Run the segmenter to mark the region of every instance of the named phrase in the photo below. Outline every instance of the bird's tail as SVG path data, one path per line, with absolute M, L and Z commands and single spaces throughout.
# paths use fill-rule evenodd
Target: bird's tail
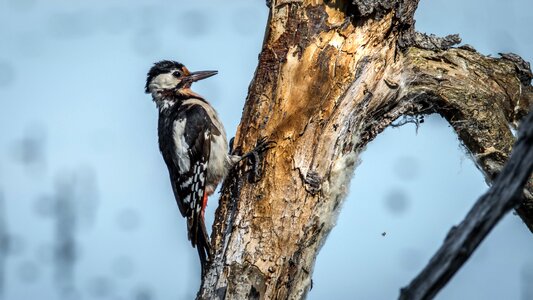
M 199 220 L 198 234 L 197 237 L 197 243 L 196 247 L 198 252 L 201 264 L 202 273 L 202 277 L 204 276 L 206 271 L 207 263 L 211 261 L 211 248 L 210 243 L 205 224 L 203 216 Z
M 204 212 L 207 195 L 206 193 L 203 200 L 201 212 L 194 212 L 192 216 L 188 218 L 188 227 L 189 239 L 193 247 L 197 248 L 197 251 L 200 259 L 202 272 L 202 277 L 206 271 L 207 264 L 211 259 L 211 247 L 205 223 Z

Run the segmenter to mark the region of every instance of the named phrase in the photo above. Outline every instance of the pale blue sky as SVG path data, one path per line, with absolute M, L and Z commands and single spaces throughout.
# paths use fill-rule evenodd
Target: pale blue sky
M 216 1 L 132 1 L 0 0 L 0 182 L 7 225 L 3 229 L 13 236 L 10 254 L 0 261 L 0 274 L 4 273 L 4 300 L 61 299 L 55 274 L 57 267 L 53 251 L 58 242 L 52 202 L 61 184 L 70 183 L 75 205 L 76 225 L 70 227 L 75 235 L 77 258 L 74 265 L 73 299 L 192 299 L 199 285 L 198 257 L 186 239 L 185 224 L 174 202 L 165 167 L 157 148 L 156 131 L 157 112 L 149 96 L 143 93 L 145 74 L 153 62 L 162 59 L 175 59 L 185 63 L 191 70 L 218 69 L 219 75 L 194 85 L 195 90 L 210 100 L 220 113 L 229 135 L 233 135 L 239 122 L 246 93 L 256 65 L 268 12 L 263 1 L 236 0 L 222 5 Z M 388 129 L 368 146 L 357 169 L 337 224 L 318 257 L 309 299 L 393 299 L 424 265 L 443 240 L 449 228 L 460 221 L 472 204 L 487 188 L 483 178 L 461 146 L 451 128 L 440 117 L 432 116 L 416 131 L 412 125 Z M 441 35 L 459 32 L 464 42 L 487 54 L 512 51 L 533 62 L 533 3 L 529 0 L 497 1 L 422 0 L 417 15 L 417 29 Z M 533 238 L 517 216 L 508 215 L 437 299 L 528 299 L 525 293 L 533 294 Z M 211 220 L 217 201 L 211 198 L 207 217 Z

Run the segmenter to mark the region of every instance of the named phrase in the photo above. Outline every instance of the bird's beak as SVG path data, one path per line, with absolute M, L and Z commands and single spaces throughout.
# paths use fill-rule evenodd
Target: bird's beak
M 217 71 L 199 71 L 190 73 L 187 77 L 190 81 L 191 82 L 193 82 L 198 81 L 215 75 L 219 72 Z

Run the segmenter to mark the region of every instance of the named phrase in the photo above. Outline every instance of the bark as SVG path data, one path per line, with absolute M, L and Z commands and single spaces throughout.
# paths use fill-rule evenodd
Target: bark
M 371 140 L 399 117 L 435 113 L 443 115 L 455 129 L 460 139 L 489 181 L 495 178 L 508 158 L 515 138 L 511 131 L 527 113 L 533 100 L 530 66 L 514 54 L 491 59 L 470 48 L 450 48 L 459 40 L 456 35 L 440 38 L 415 32 L 413 17 L 418 1 L 366 0 L 342 1 L 279 0 L 270 2 L 270 13 L 258 66 L 251 84 L 234 145 L 241 150 L 250 150 L 262 136 L 278 144 L 268 151 L 262 161 L 263 176 L 259 181 L 247 180 L 244 168 L 235 169 L 225 181 L 213 228 L 212 241 L 215 257 L 204 278 L 198 299 L 300 299 L 305 297 L 311 286 L 311 278 L 316 255 L 334 225 L 360 154 Z M 527 187 L 529 192 L 517 211 L 529 228 L 533 230 L 533 184 L 530 180 Z

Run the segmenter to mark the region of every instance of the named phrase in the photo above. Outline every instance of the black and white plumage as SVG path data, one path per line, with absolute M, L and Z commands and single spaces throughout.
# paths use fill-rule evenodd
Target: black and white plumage
M 198 249 L 203 271 L 206 263 L 209 259 L 211 254 L 210 245 L 204 221 L 204 210 L 207 203 L 207 196 L 211 195 L 232 166 L 240 157 L 228 154 L 228 145 L 224 128 L 212 106 L 203 98 L 190 89 L 192 82 L 215 75 L 217 71 L 204 71 L 191 73 L 184 65 L 174 61 L 162 61 L 155 64 L 149 71 L 145 88 L 146 93 L 151 93 L 159 111 L 158 133 L 160 150 L 168 169 L 175 198 L 182 215 L 187 218 L 188 230 L 188 237 L 194 247 Z

